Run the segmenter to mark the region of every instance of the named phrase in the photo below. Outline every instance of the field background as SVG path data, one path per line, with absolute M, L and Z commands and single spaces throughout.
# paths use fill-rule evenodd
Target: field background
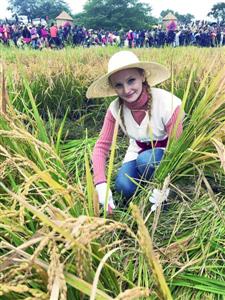
M 1 175 L 0 184 L 0 299 L 90 299 L 214 299 L 225 299 L 225 177 L 225 75 L 225 48 L 209 49 L 191 47 L 155 49 L 137 49 L 133 50 L 142 60 L 159 62 L 167 66 L 172 72 L 172 78 L 158 86 L 172 92 L 182 99 L 185 112 L 184 131 L 179 141 L 170 140 L 164 161 L 160 165 L 152 182 L 146 182 L 132 199 L 130 206 L 123 203 L 119 195 L 114 194 L 117 206 L 114 215 L 109 218 L 103 209 L 99 210 L 92 180 L 90 159 L 93 146 L 99 134 L 105 113 L 111 99 L 87 100 L 84 96 L 90 83 L 106 71 L 108 58 L 119 48 L 69 48 L 58 51 L 45 51 L 19 50 L 11 48 L 0 48 L 2 66 L 1 75 L 0 158 Z M 109 184 L 112 188 L 116 172 L 121 163 L 128 140 L 119 132 L 116 141 L 113 145 L 108 166 Z M 149 201 L 150 191 L 155 187 L 164 188 L 171 187 L 171 194 L 166 206 L 151 215 Z

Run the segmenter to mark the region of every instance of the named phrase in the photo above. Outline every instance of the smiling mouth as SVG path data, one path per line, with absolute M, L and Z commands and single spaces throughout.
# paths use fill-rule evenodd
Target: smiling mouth
M 124 96 L 127 98 L 130 98 L 135 94 L 133 93 L 129 95 Z

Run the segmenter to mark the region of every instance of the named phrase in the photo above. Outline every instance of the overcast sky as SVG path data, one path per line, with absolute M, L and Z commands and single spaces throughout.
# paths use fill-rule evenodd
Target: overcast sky
M 152 8 L 152 16 L 159 17 L 161 11 L 167 9 L 171 9 L 181 14 L 185 14 L 190 13 L 195 16 L 196 19 L 205 19 L 207 14 L 216 3 L 223 2 L 222 0 L 166 0 L 143 0 L 139 2 L 144 2 L 149 4 Z M 77 13 L 82 11 L 83 6 L 87 0 L 65 0 L 69 5 L 73 13 Z M 10 17 L 10 12 L 6 10 L 8 4 L 8 0 L 0 0 L 0 18 Z M 20 0 L 25 1 L 27 0 Z

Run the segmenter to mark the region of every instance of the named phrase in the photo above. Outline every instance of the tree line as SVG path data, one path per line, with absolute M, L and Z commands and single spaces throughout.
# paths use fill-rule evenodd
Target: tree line
M 9 0 L 9 10 L 18 15 L 26 15 L 31 20 L 35 18 L 44 18 L 50 20 L 54 20 L 56 16 L 65 11 L 72 15 L 76 24 L 95 29 L 102 28 L 110 30 L 117 30 L 122 28 L 126 30 L 133 28 L 141 29 L 150 27 L 154 24 L 158 24 L 159 20 L 152 15 L 152 9 L 150 5 L 145 3 L 142 3 L 138 0 L 87 0 L 86 4 L 84 5 L 83 12 L 73 15 L 71 14 L 71 10 L 67 3 L 63 0 L 40 0 L 36 1 L 30 0 L 23 1 L 19 0 Z M 214 17 L 217 22 L 225 23 L 225 2 L 219 2 L 213 6 L 208 15 Z M 194 16 L 189 13 L 183 15 L 170 9 L 161 11 L 161 17 L 163 18 L 167 13 L 171 12 L 177 17 L 178 21 L 184 24 L 187 24 L 194 20 Z

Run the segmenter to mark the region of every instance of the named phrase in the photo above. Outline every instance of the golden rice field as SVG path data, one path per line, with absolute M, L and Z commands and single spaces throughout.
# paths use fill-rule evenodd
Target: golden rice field
M 19 50 L 11 48 L 0 48 L 1 71 L 0 128 L 0 300 L 25 299 L 78 300 L 83 299 L 100 300 L 121 299 L 125 300 L 136 299 L 221 300 L 225 298 L 225 48 L 200 48 L 194 47 L 155 49 L 136 49 L 132 50 L 143 60 L 156 61 L 165 65 L 172 71 L 172 77 L 160 86 L 181 97 L 185 113 L 184 132 L 178 141 L 170 140 L 165 157 L 156 172 L 153 180 L 146 183 L 132 199 L 129 205 L 124 205 L 119 195 L 114 196 L 117 206 L 113 215 L 109 217 L 103 209 L 99 207 L 93 185 L 91 165 L 91 151 L 100 131 L 106 109 L 111 99 L 87 100 L 84 95 L 90 83 L 106 71 L 108 59 L 118 48 L 94 48 L 69 48 L 58 51 L 47 51 Z M 108 184 L 113 188 L 113 182 L 128 141 L 120 132 L 116 133 L 108 164 Z M 165 210 L 160 208 L 154 213 L 150 213 L 149 195 L 154 187 L 165 188 L 169 186 L 172 191 Z

